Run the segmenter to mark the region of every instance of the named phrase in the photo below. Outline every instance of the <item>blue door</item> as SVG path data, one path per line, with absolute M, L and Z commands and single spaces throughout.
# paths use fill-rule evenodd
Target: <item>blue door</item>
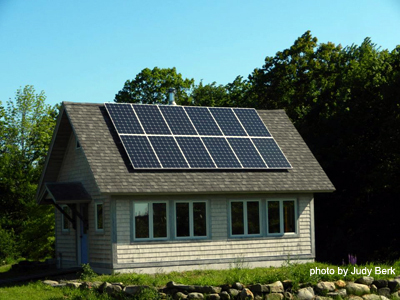
M 87 229 L 86 229 L 82 220 L 80 220 L 80 233 L 81 257 L 81 264 L 85 264 L 88 263 L 88 246 Z M 85 207 L 85 204 L 81 204 L 80 211 L 82 216 L 86 216 L 87 214 L 87 207 Z

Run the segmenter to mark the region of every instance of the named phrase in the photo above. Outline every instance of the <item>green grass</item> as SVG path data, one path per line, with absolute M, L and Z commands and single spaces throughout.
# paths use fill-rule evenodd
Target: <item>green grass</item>
M 202 270 L 182 272 L 163 273 L 161 269 L 159 273 L 152 275 L 135 273 L 110 275 L 95 276 L 87 270 L 86 273 L 92 276 L 89 281 L 123 282 L 126 285 L 147 285 L 157 287 L 165 286 L 167 282 L 172 281 L 183 284 L 208 285 L 212 285 L 216 286 L 228 283 L 240 282 L 246 285 L 258 283 L 264 284 L 286 279 L 294 281 L 294 287 L 297 288 L 299 283 L 309 282 L 315 284 L 319 281 L 333 281 L 341 279 L 347 281 L 354 280 L 360 277 L 359 275 L 349 275 L 345 277 L 336 273 L 332 275 L 315 275 L 310 277 L 310 269 L 316 267 L 320 269 L 332 268 L 337 270 L 337 266 L 321 263 L 314 263 L 300 264 L 289 262 L 279 268 L 262 268 L 248 269 L 245 264 L 237 263 L 227 270 Z M 67 299 L 75 300 L 82 299 L 98 299 L 107 300 L 112 298 L 106 295 L 102 295 L 95 291 L 90 290 L 84 291 L 67 288 L 54 288 L 44 285 L 39 281 L 37 282 L 19 286 L 0 288 L 0 300 L 5 299 L 27 299 L 31 300 L 42 299 L 58 300 Z M 359 269 L 366 268 L 373 268 L 377 266 L 384 268 L 388 268 L 392 267 L 396 269 L 396 276 L 400 276 L 400 260 L 393 263 L 383 264 L 369 264 L 357 267 Z M 143 295 L 136 297 L 136 299 L 153 299 L 149 294 L 155 292 L 147 291 L 143 291 Z M 392 275 L 376 275 L 372 272 L 371 276 L 378 279 L 386 279 L 396 277 Z M 339 266 L 346 268 L 353 270 L 353 266 Z
M 1 265 L 0 268 L 0 273 L 4 273 L 9 271 L 11 269 L 12 265 L 13 264 L 7 264 L 5 265 Z
M 43 284 L 39 281 L 35 283 L 30 283 L 26 285 L 17 286 L 9 287 L 4 287 L 0 288 L 0 300 L 14 300 L 27 299 L 31 300 L 52 299 L 56 299 L 57 296 L 60 299 L 62 299 L 63 293 L 61 289 L 54 288 Z
M 220 285 L 228 283 L 240 282 L 247 285 L 257 283 L 264 284 L 286 279 L 292 280 L 295 284 L 309 282 L 315 284 L 319 281 L 335 281 L 340 279 L 347 281 L 354 280 L 362 276 L 359 275 L 349 275 L 345 276 L 337 274 L 337 266 L 321 263 L 313 263 L 301 264 L 288 262 L 283 266 L 279 268 L 269 267 L 271 268 L 260 268 L 250 269 L 234 266 L 230 269 L 226 270 L 208 270 L 181 272 L 163 273 L 162 272 L 152 275 L 131 273 L 133 274 L 126 274 L 102 276 L 96 277 L 94 281 L 123 282 L 124 284 L 141 285 L 147 285 L 159 287 L 164 286 L 167 282 L 172 281 L 183 284 L 208 285 Z M 357 267 L 359 269 L 366 268 L 373 268 L 377 266 L 384 268 L 394 267 L 396 270 L 396 276 L 400 275 L 400 260 L 392 264 L 369 264 Z M 314 275 L 310 277 L 310 269 L 315 267 L 322 269 L 331 268 L 335 269 L 335 274 L 331 275 Z M 386 279 L 396 277 L 392 275 L 375 275 L 373 270 L 371 276 L 378 279 Z M 353 266 L 339 266 L 343 268 L 349 268 L 349 273 L 353 271 Z

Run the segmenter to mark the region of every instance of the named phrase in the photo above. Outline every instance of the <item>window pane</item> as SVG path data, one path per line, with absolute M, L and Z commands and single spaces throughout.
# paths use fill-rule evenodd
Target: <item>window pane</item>
M 98 204 L 96 205 L 97 211 L 97 229 L 103 229 L 103 206 L 102 204 Z
M 137 203 L 139 204 L 134 204 L 135 220 L 135 238 L 149 238 L 149 207 L 147 203 Z
M 232 235 L 240 235 L 244 234 L 244 228 L 243 209 L 243 203 L 241 202 L 231 202 L 231 215 L 232 231 Z
M 62 216 L 63 222 L 63 230 L 68 230 L 69 228 L 69 220 L 64 215 Z M 70 212 L 70 208 L 68 206 L 64 206 L 63 208 L 64 212 L 66 212 L 67 215 L 71 216 Z
M 167 237 L 167 220 L 166 203 L 153 203 L 153 237 L 156 238 L 163 238 Z
M 294 201 L 285 201 L 283 202 L 284 218 L 284 232 L 295 232 L 295 210 Z
M 206 203 L 202 202 L 198 203 L 193 203 L 193 214 L 194 236 L 205 236 L 207 235 L 206 224 L 207 220 L 206 219 Z
M 247 210 L 248 230 L 248 234 L 259 234 L 260 232 L 259 212 L 259 202 L 255 201 L 250 201 L 252 202 L 247 202 Z
M 269 201 L 268 204 L 268 223 L 269 233 L 280 233 L 280 222 L 279 205 L 279 201 Z
M 177 236 L 180 237 L 185 237 L 190 236 L 189 223 L 189 203 L 176 203 L 176 220 Z

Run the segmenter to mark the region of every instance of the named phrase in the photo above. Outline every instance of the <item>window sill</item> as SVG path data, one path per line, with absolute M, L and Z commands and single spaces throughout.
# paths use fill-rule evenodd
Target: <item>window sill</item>
M 258 240 L 281 239 L 285 239 L 298 238 L 301 236 L 297 233 L 293 234 L 289 234 L 277 235 L 259 236 L 232 236 L 228 237 L 228 238 L 229 241 L 233 241 L 237 240 L 238 241 L 248 239 L 246 240 L 254 239 Z
M 141 244 L 147 244 L 145 243 L 152 244 L 173 244 L 185 242 L 186 243 L 206 242 L 211 242 L 215 241 L 213 240 L 209 237 L 206 237 L 202 238 L 184 238 L 176 239 L 156 240 L 149 240 L 151 239 L 145 240 L 135 240 L 131 241 L 130 245 Z

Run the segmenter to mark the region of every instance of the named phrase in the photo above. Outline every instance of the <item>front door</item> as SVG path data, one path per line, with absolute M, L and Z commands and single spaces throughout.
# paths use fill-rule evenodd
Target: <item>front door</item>
M 79 218 L 78 219 L 79 225 L 80 253 L 80 260 L 81 264 L 85 264 L 88 263 L 88 244 L 87 229 L 85 226 L 83 221 Z M 81 204 L 79 210 L 81 215 L 87 220 L 88 212 L 88 208 L 87 204 Z

